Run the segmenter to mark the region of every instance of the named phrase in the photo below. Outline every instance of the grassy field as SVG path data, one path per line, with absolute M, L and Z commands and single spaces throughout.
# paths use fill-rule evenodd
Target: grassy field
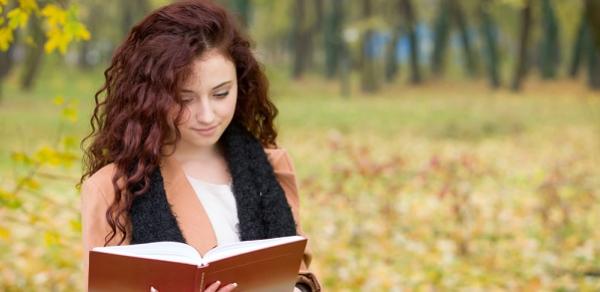
M 483 82 L 441 82 L 416 88 L 391 84 L 375 95 L 354 94 L 348 98 L 338 96 L 338 85 L 311 77 L 295 82 L 283 80 L 278 72 L 271 72 L 272 92 L 279 109 L 280 145 L 288 149 L 295 162 L 300 183 L 302 224 L 309 237 L 314 256 L 313 268 L 328 291 L 405 291 L 439 289 L 597 291 L 600 287 L 600 232 L 597 226 L 600 218 L 600 94 L 587 91 L 579 81 L 560 81 L 549 83 L 531 81 L 522 93 L 514 94 L 507 91 L 490 91 Z M 37 180 L 40 187 L 18 192 L 24 207 L 0 209 L 0 290 L 10 291 L 39 289 L 78 290 L 81 284 L 79 262 L 81 254 L 78 214 L 79 196 L 73 187 L 80 173 L 80 165 L 76 163 L 70 168 L 43 168 Z M 44 72 L 36 89 L 29 93 L 18 91 L 15 74 L 8 80 L 0 106 L 0 133 L 4 139 L 0 146 L 0 186 L 8 190 L 13 189 L 15 177 L 30 169 L 15 162 L 13 152 L 33 153 L 42 145 L 52 145 L 58 131 L 80 138 L 87 133 L 94 92 L 102 80 L 100 71 L 83 73 L 65 69 Z M 51 103 L 58 94 L 68 100 L 77 99 L 78 122 L 61 125 L 59 107 Z

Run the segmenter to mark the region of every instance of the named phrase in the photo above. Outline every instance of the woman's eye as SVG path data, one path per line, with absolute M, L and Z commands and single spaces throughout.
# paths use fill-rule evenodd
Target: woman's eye
M 224 97 L 228 95 L 230 93 L 228 92 L 222 92 L 224 93 L 219 93 L 215 94 L 215 96 L 222 97 Z

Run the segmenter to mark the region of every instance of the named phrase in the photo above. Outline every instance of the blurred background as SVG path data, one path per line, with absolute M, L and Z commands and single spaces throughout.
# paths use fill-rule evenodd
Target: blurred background
M 256 57 L 263 63 L 271 84 L 271 95 L 280 111 L 277 121 L 280 146 L 288 150 L 297 168 L 301 199 L 301 221 L 315 256 L 311 267 L 328 291 L 445 291 L 449 290 L 600 291 L 600 112 L 600 0 L 221 0 L 235 15 L 254 41 Z M 82 291 L 79 191 L 75 187 L 81 175 L 81 139 L 89 133 L 95 93 L 101 86 L 112 54 L 134 24 L 150 11 L 171 1 L 151 0 L 109 1 L 89 0 L 0 0 L 0 235 L 0 291 Z

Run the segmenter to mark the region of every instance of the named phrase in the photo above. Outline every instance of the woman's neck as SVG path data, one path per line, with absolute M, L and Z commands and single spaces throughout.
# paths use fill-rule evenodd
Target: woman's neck
M 172 156 L 179 164 L 185 174 L 197 179 L 214 184 L 228 184 L 232 180 L 228 169 L 227 162 L 220 148 L 216 145 L 213 147 L 200 148 L 196 147 L 190 148 L 182 147 L 178 145 L 172 155 Z
M 222 154 L 218 146 L 216 145 L 204 147 L 187 147 L 180 144 L 175 147 L 172 156 L 181 162 L 189 161 L 206 162 L 213 161 L 222 157 Z

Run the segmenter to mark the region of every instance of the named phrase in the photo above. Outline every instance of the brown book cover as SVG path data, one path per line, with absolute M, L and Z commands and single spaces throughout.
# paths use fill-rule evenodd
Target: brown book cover
M 190 246 L 182 243 L 164 242 L 122 246 L 114 246 L 95 248 L 90 252 L 89 278 L 88 291 L 181 291 L 200 292 L 219 279 L 223 285 L 236 282 L 238 286 L 234 291 L 293 291 L 307 239 L 301 236 L 290 236 L 271 239 L 239 242 L 218 247 L 206 253 L 203 258 Z

